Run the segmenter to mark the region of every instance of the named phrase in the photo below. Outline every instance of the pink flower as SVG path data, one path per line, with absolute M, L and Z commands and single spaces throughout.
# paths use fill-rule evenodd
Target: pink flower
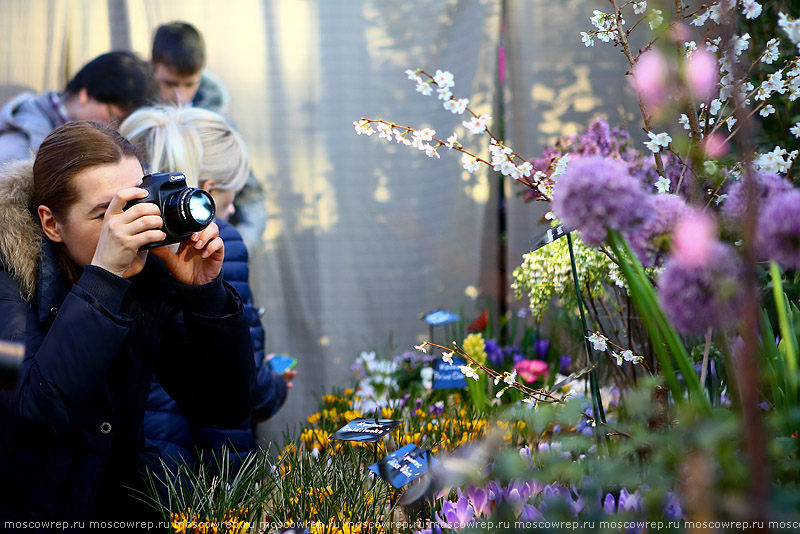
M 725 155 L 729 152 L 729 144 L 726 140 L 725 136 L 717 132 L 714 132 L 705 138 L 702 143 L 703 150 L 706 156 L 711 159 L 718 159 Z
M 695 96 L 704 101 L 711 97 L 717 87 L 719 69 L 714 54 L 702 48 L 694 51 L 686 63 L 686 79 L 691 90 Z
M 686 217 L 675 226 L 672 243 L 675 258 L 683 264 L 689 267 L 701 267 L 707 263 L 713 246 L 716 242 L 717 226 L 714 220 L 709 216 L 703 213 L 696 213 Z
M 541 377 L 547 374 L 548 368 L 547 363 L 541 360 L 522 360 L 514 365 L 513 369 L 517 371 L 517 375 L 527 383 L 533 383 Z
M 654 112 L 661 108 L 663 102 L 667 95 L 668 72 L 669 68 L 666 60 L 660 52 L 654 49 L 651 49 L 641 55 L 632 70 L 633 82 L 634 87 L 645 102 L 650 111 Z

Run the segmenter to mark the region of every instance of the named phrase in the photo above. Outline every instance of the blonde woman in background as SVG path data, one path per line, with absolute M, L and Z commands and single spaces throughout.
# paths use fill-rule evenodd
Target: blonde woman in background
M 239 135 L 221 115 L 205 109 L 167 106 L 143 108 L 132 114 L 120 127 L 120 132 L 143 152 L 148 172 L 183 172 L 186 176 L 188 185 L 205 189 L 215 199 L 217 221 L 226 251 L 223 266 L 223 279 L 234 287 L 241 296 L 249 322 L 254 351 L 257 376 L 253 397 L 255 404 L 250 418 L 237 428 L 197 427 L 190 424 L 177 405 L 157 382 L 153 382 L 144 421 L 145 436 L 155 467 L 159 456 L 174 469 L 180 463 L 192 466 L 197 459 L 195 453 L 219 452 L 224 445 L 234 450 L 230 455 L 234 465 L 238 465 L 245 455 L 257 447 L 255 424 L 272 416 L 284 404 L 295 370 L 279 375 L 272 372 L 264 356 L 265 333 L 253 301 L 249 284 L 248 253 L 240 235 L 234 227 L 226 222 L 234 212 L 233 199 L 244 185 L 249 174 L 249 160 L 245 144 Z

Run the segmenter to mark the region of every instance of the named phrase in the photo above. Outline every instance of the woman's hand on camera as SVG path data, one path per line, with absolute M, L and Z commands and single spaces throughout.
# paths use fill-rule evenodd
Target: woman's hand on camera
M 127 188 L 119 191 L 112 199 L 106 211 L 100 235 L 91 264 L 105 269 L 112 273 L 125 278 L 138 274 L 144 266 L 147 251 L 138 252 L 143 245 L 165 239 L 167 235 L 161 230 L 162 222 L 159 208 L 155 204 L 149 203 L 136 204 L 127 210 L 123 209 L 128 201 L 146 197 L 148 192 L 140 188 Z
M 176 281 L 188 285 L 202 285 L 214 281 L 221 271 L 224 255 L 224 242 L 219 236 L 218 226 L 213 222 L 202 231 L 193 233 L 188 240 L 181 242 L 177 253 L 174 253 L 166 247 L 159 247 L 152 249 L 152 253 L 161 258 L 172 273 Z

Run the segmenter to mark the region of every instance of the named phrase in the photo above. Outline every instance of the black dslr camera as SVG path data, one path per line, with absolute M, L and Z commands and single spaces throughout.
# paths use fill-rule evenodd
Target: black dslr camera
M 141 249 L 147 249 L 180 242 L 186 239 L 194 232 L 202 230 L 208 226 L 213 220 L 215 215 L 215 204 L 211 195 L 204 190 L 187 186 L 185 175 L 179 172 L 173 173 L 154 173 L 143 177 L 140 187 L 148 191 L 148 197 L 132 200 L 127 203 L 124 210 L 136 204 L 145 202 L 154 203 L 160 208 L 163 225 L 162 230 L 168 235 L 165 240 L 146 245 Z

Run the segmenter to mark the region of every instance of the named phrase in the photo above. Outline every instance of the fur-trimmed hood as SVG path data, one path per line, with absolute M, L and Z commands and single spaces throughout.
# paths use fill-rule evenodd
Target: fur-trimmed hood
M 5 269 L 19 284 L 23 299 L 30 300 L 35 292 L 43 235 L 40 224 L 33 217 L 28 208 L 33 192 L 33 159 L 10 162 L 0 167 L 0 221 L 0 261 Z

